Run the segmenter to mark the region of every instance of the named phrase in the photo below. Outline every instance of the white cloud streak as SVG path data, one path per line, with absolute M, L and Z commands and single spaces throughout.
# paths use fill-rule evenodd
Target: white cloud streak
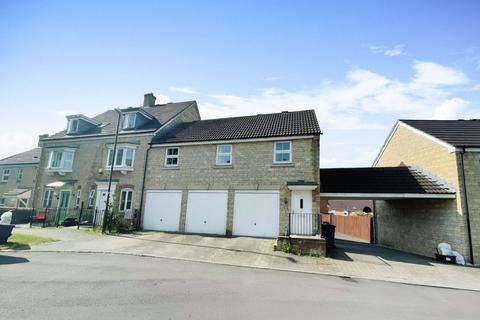
M 199 92 L 191 88 L 187 87 L 178 87 L 172 86 L 168 88 L 169 91 L 181 93 L 192 94 L 198 94 Z
M 404 50 L 405 46 L 406 45 L 400 44 L 396 45 L 392 47 L 388 47 L 383 45 L 369 45 L 368 47 L 372 53 L 378 54 L 382 54 L 386 56 L 393 57 L 398 56 L 405 55 L 408 53 Z

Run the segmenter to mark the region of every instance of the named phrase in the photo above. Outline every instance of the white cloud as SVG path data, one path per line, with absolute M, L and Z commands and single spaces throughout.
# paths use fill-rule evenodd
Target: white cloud
M 267 77 L 262 80 L 266 81 L 274 81 L 279 80 L 282 78 L 275 76 L 269 76 L 271 77 Z
M 22 132 L 5 132 L 0 134 L 0 159 L 11 156 L 18 153 L 31 149 L 37 146 L 38 136 L 32 135 L 27 134 Z
M 408 53 L 404 50 L 405 46 L 406 45 L 400 44 L 398 44 L 394 46 L 389 48 L 389 47 L 382 45 L 370 45 L 367 47 L 371 50 L 370 51 L 376 54 L 382 54 L 386 56 L 392 57 L 397 56 L 405 55 Z
M 428 62 L 416 61 L 413 67 L 416 72 L 414 79 L 415 84 L 428 85 L 432 86 L 449 85 L 458 85 L 467 83 L 469 80 L 467 76 L 460 70 L 449 67 L 443 66 L 439 64 L 432 62 Z
M 458 119 L 460 115 L 465 109 L 469 104 L 469 102 L 457 97 L 450 99 L 444 101 L 434 109 L 434 113 L 433 114 L 432 119 Z
M 322 128 L 333 129 L 384 129 L 390 127 L 396 118 L 426 118 L 439 117 L 443 114 L 454 118 L 467 109 L 468 101 L 455 97 L 452 87 L 467 83 L 469 79 L 459 70 L 431 62 L 424 62 L 416 61 L 412 66 L 414 73 L 410 80 L 402 81 L 395 79 L 364 69 L 354 69 L 346 74 L 344 81 L 338 82 L 324 81 L 318 87 L 305 90 L 286 90 L 279 88 L 265 88 L 257 94 L 245 96 L 232 95 L 223 93 L 209 95 L 209 101 L 201 102 L 201 110 L 203 118 L 210 118 L 276 112 L 286 110 L 315 109 Z M 392 122 L 385 122 L 384 117 L 390 118 Z
M 472 91 L 480 91 L 480 84 L 477 84 L 472 87 Z
M 199 92 L 191 88 L 187 87 L 178 87 L 172 86 L 168 88 L 169 91 L 182 93 L 193 94 L 198 94 Z
M 155 95 L 156 99 L 156 103 L 159 104 L 164 104 L 172 101 L 169 96 L 163 94 L 157 93 Z

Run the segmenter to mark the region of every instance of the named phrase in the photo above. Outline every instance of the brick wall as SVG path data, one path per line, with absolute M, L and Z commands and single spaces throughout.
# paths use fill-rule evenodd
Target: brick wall
M 377 228 L 377 238 L 379 243 L 407 251 L 429 256 L 434 255 L 436 246 L 440 242 L 449 242 L 455 250 L 469 258 L 466 225 L 466 220 L 463 214 L 462 205 L 462 190 L 459 178 L 458 154 L 450 153 L 448 148 L 400 125 L 389 142 L 376 165 L 377 167 L 406 165 L 418 167 L 449 185 L 457 190 L 456 199 L 450 200 L 408 200 L 386 201 L 375 201 L 375 209 Z
M 287 181 L 302 180 L 319 182 L 319 141 L 318 137 L 311 139 L 292 140 L 293 156 L 293 165 L 273 165 L 273 155 L 274 141 L 233 143 L 233 165 L 227 167 L 215 165 L 216 145 L 197 145 L 181 146 L 179 150 L 179 166 L 175 168 L 164 168 L 165 147 L 156 147 L 150 151 L 148 163 L 146 183 L 146 190 L 158 189 L 173 190 L 183 190 L 181 213 L 180 230 L 184 231 L 188 190 L 228 190 L 227 227 L 227 233 L 231 233 L 233 226 L 233 203 L 235 190 L 280 190 L 280 232 L 283 232 L 284 228 L 288 223 L 288 212 L 290 212 L 290 193 L 286 185 Z M 313 192 L 313 210 L 316 214 L 319 209 L 319 194 L 318 189 Z

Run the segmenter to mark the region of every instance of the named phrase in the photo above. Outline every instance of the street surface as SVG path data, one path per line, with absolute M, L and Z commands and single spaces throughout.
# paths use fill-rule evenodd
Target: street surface
M 2 319 L 217 319 L 446 319 L 477 319 L 480 313 L 480 292 L 437 288 L 376 281 L 283 271 L 267 270 L 176 260 L 113 254 L 25 252 L 0 252 L 0 314 Z

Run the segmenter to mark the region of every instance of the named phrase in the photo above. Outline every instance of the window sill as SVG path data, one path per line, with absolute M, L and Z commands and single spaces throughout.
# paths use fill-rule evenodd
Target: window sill
M 113 171 L 133 171 L 135 170 L 131 167 L 118 167 L 118 166 L 113 168 Z M 105 170 L 111 170 L 111 167 L 106 167 Z
M 69 173 L 73 171 L 74 170 L 69 169 L 71 170 L 61 169 L 48 168 L 44 171 L 50 172 L 65 173 Z
M 181 168 L 178 166 L 164 166 L 160 169 L 165 170 L 178 170 Z
M 273 167 L 293 167 L 295 166 L 293 162 L 292 164 L 291 162 L 289 163 L 274 163 L 270 166 Z
M 233 169 L 233 165 L 214 165 L 213 168 L 216 169 Z

